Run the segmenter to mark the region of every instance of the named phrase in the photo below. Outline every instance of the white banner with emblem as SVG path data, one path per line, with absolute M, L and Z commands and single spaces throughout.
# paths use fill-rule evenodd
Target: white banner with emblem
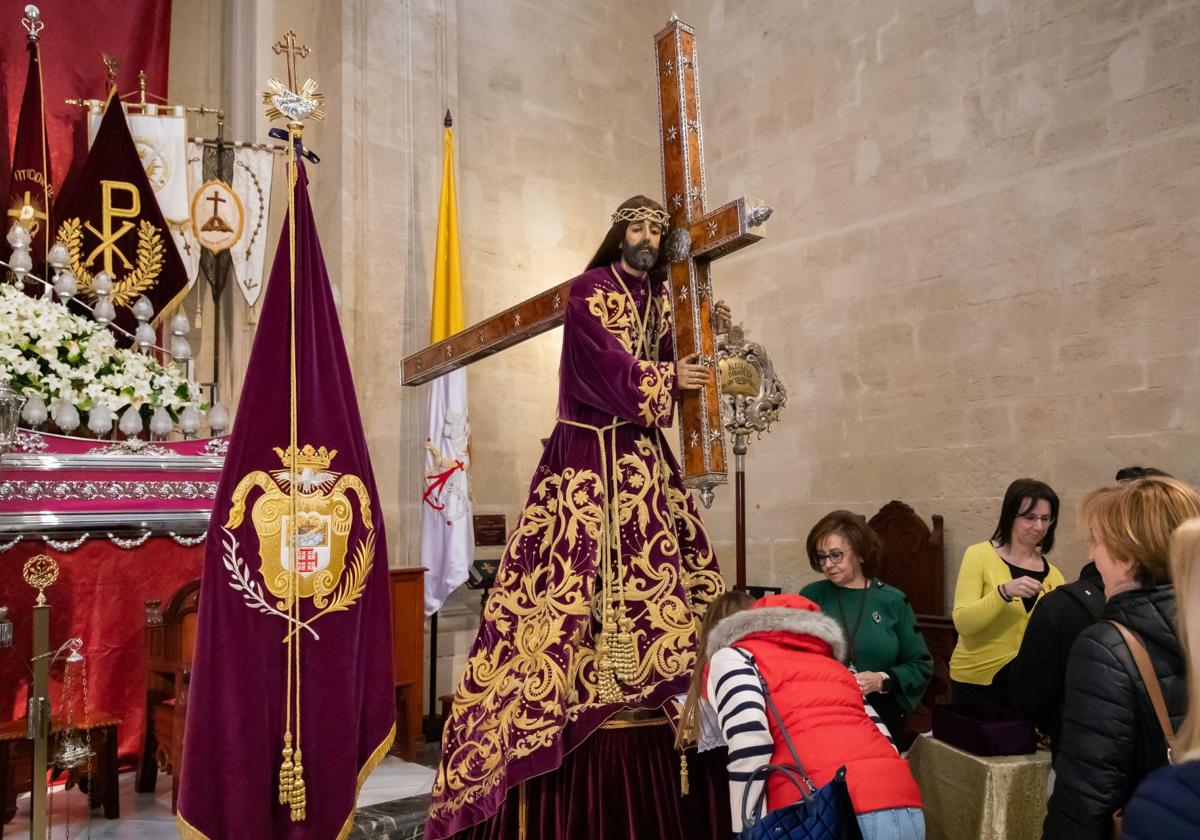
M 203 165 L 204 147 L 202 141 L 192 138 L 187 141 L 188 195 L 193 197 L 203 184 Z M 185 243 L 181 250 L 181 256 L 188 271 L 189 287 L 195 284 L 199 270 L 201 249 L 195 235 L 193 225 L 189 223 L 186 227 L 183 236 Z
M 239 145 L 235 147 L 233 182 L 233 191 L 241 200 L 245 215 L 245 230 L 240 240 L 230 251 L 235 276 L 239 287 L 249 306 L 254 307 L 265 285 L 263 276 L 275 155 L 267 149 Z

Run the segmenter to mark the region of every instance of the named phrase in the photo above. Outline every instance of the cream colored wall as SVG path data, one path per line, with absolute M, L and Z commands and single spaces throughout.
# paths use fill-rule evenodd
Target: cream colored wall
M 641 3 L 592 2 L 566 4 L 469 2 L 459 4 L 457 129 L 460 140 L 460 208 L 468 321 L 475 321 L 581 272 L 608 228 L 608 215 L 630 194 L 658 192 L 657 123 L 652 63 L 642 37 L 625 38 L 624 27 L 640 36 L 662 22 Z M 544 438 L 553 429 L 561 332 L 557 330 L 471 367 L 470 378 L 474 453 L 474 495 L 478 511 L 508 514 L 511 522 L 523 503 Z M 413 350 L 426 342 L 422 327 L 408 339 Z M 427 311 L 427 295 L 421 294 L 421 316 Z
M 812 574 L 803 561 L 803 540 L 816 517 L 837 506 L 870 514 L 892 498 L 906 500 L 924 516 L 945 515 L 950 587 L 964 546 L 990 536 L 1007 482 L 1022 475 L 1045 479 L 1063 496 L 1058 546 L 1050 558 L 1072 575 L 1086 559 L 1076 515 L 1081 496 L 1128 463 L 1148 463 L 1198 481 L 1200 338 L 1195 276 L 1200 249 L 1200 4 L 1193 2 L 930 0 L 919 3 L 682 2 L 676 8 L 699 31 L 710 202 L 749 192 L 775 206 L 768 241 L 720 263 L 713 282 L 771 354 L 792 396 L 778 429 L 749 452 L 751 580 L 795 587 Z M 728 571 L 732 533 L 730 493 L 725 493 L 707 518 Z
M 283 72 L 269 45 L 290 26 L 315 50 L 301 71 L 316 76 L 329 97 L 329 117 L 307 135 L 324 162 L 311 170 L 314 201 L 353 366 L 387 522 L 393 565 L 418 562 L 421 451 L 426 393 L 399 388 L 399 357 L 426 344 L 443 111 L 455 113 L 467 319 L 483 317 L 580 270 L 604 231 L 607 212 L 627 194 L 658 189 L 652 38 L 673 8 L 698 30 L 710 207 L 741 193 L 760 197 L 776 208 L 765 242 L 717 264 L 716 288 L 772 356 L 792 396 L 779 427 L 749 451 L 751 581 L 796 588 L 812 575 L 802 560 L 804 536 L 817 517 L 836 506 L 871 513 L 893 497 L 946 517 L 949 583 L 965 545 L 989 535 L 1005 485 L 1022 474 L 1047 479 L 1065 498 L 1056 561 L 1071 574 L 1085 559 L 1075 513 L 1081 495 L 1125 464 L 1143 461 L 1196 481 L 1199 298 L 1193 293 L 1200 215 L 1200 2 L 929 0 L 919 3 L 672 2 L 492 3 L 474 0 L 307 3 L 202 0 L 175 6 L 171 95 L 221 93 L 238 137 L 265 134 L 257 93 L 266 75 Z M 476 511 L 516 516 L 553 415 L 559 339 L 554 332 L 472 367 Z M 460 665 L 479 608 L 474 593 L 462 593 L 450 604 L 442 651 L 448 666 Z M 732 573 L 732 490 L 724 488 L 706 519 L 727 570 Z M 251 329 L 240 326 L 228 358 L 243 365 Z M 196 59 L 209 70 L 189 89 L 179 68 Z
M 340 294 L 342 320 L 389 528 L 392 564 L 418 563 L 422 451 L 427 393 L 399 387 L 399 359 L 427 344 L 434 236 L 442 158 L 442 117 L 447 107 L 454 113 L 467 318 L 473 321 L 580 271 L 603 235 L 611 209 L 629 194 L 656 190 L 658 165 L 653 70 L 643 39 L 626 35 L 656 30 L 660 14 L 636 2 L 569 4 L 455 2 L 448 0 L 337 3 L 202 0 L 178 7 L 173 20 L 172 98 L 223 102 L 229 114 L 230 137 L 262 139 L 267 128 L 258 100 L 266 76 L 285 72 L 269 46 L 290 27 L 314 50 L 299 72 L 316 76 L 328 98 L 327 120 L 310 125 L 305 140 L 323 159 L 310 170 L 311 188 L 331 279 Z M 474 411 L 477 511 L 513 514 L 520 506 L 543 438 L 553 425 L 559 341 L 554 332 L 471 368 L 470 383 Z M 239 386 L 254 328 L 230 290 L 226 297 L 222 379 Z M 208 375 L 213 329 L 205 329 L 200 374 Z M 270 254 L 274 251 L 285 196 L 277 191 Z

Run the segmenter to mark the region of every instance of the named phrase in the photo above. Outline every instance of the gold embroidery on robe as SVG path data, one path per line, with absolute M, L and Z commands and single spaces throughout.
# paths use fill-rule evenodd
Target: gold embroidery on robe
M 671 391 L 675 380 L 674 365 L 667 363 L 657 363 L 641 362 L 638 367 L 643 371 L 638 384 L 638 390 L 645 398 L 638 403 L 639 414 L 647 426 L 655 425 L 660 418 L 669 417 L 674 405 Z
M 586 300 L 589 312 L 599 320 L 601 325 L 617 339 L 626 352 L 635 355 L 635 345 L 639 340 L 637 319 L 631 309 L 632 302 L 629 297 L 623 290 L 607 289 L 597 287 Z
M 472 733 L 444 759 L 433 789 L 434 812 L 447 815 L 485 796 L 504 780 L 505 764 L 552 744 L 565 724 L 578 719 L 583 712 L 601 706 L 596 677 L 592 621 L 599 622 L 598 568 L 583 574 L 573 564 L 594 555 L 602 535 L 604 483 L 594 471 L 568 469 L 540 481 L 508 544 L 482 618 L 501 636 L 491 646 L 476 645 L 456 693 L 446 730 Z M 622 687 L 625 704 L 635 706 L 665 681 L 683 678 L 693 669 L 696 631 L 706 605 L 725 589 L 698 517 L 689 509 L 687 494 L 669 485 L 670 471 L 649 436 L 641 435 L 633 452 L 617 459 L 617 517 L 624 550 L 625 596 L 631 614 L 638 617 L 635 648 L 637 677 Z M 690 547 L 681 557 L 679 537 Z M 691 547 L 698 538 L 704 545 L 700 552 Z M 576 624 L 568 638 L 567 623 Z

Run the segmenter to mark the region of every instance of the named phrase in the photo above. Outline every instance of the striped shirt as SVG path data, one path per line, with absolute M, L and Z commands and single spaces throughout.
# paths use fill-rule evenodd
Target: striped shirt
M 755 668 L 747 663 L 742 653 L 733 648 L 721 648 L 712 655 L 709 665 L 706 698 L 716 709 L 717 719 L 729 750 L 728 769 L 732 821 L 735 834 L 743 830 L 742 814 L 743 798 L 749 785 L 747 803 L 750 810 L 762 793 L 762 779 L 750 783 L 755 770 L 770 763 L 775 750 L 775 744 L 768 725 L 768 713 L 762 688 Z M 866 713 L 895 748 L 894 740 L 873 708 L 864 702 Z

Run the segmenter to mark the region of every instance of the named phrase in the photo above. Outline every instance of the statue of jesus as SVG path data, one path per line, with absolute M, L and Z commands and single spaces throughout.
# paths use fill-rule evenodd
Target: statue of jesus
M 490 837 L 563 836 L 564 824 L 552 822 L 555 776 L 576 749 L 601 735 L 661 725 L 663 731 L 632 734 L 653 739 L 594 758 L 586 773 L 627 774 L 630 768 L 604 765 L 634 748 L 644 754 L 627 758 L 644 763 L 647 751 L 657 751 L 655 768 L 675 767 L 670 779 L 627 778 L 622 782 L 651 809 L 669 806 L 661 798 L 670 793 L 683 820 L 691 819 L 679 803 L 679 764 L 662 706 L 686 690 L 694 661 L 699 621 L 708 603 L 725 589 L 696 505 L 661 431 L 672 424 L 677 391 L 705 386 L 713 372 L 692 358 L 675 360 L 671 323 L 671 301 L 662 244 L 669 214 L 654 200 L 637 195 L 618 206 L 609 231 L 584 273 L 573 279 L 565 306 L 557 419 L 531 483 L 526 504 L 508 542 L 445 727 L 426 835 L 437 839 L 460 832 Z M 701 834 L 680 823 L 678 836 L 719 836 L 706 814 L 704 810 Z M 532 802 L 525 783 L 538 784 L 542 802 Z M 728 307 L 717 305 L 717 322 L 728 322 Z M 606 806 L 637 809 L 619 798 Z M 611 791 L 622 785 L 615 778 L 601 786 Z M 657 830 L 673 835 L 669 817 Z

